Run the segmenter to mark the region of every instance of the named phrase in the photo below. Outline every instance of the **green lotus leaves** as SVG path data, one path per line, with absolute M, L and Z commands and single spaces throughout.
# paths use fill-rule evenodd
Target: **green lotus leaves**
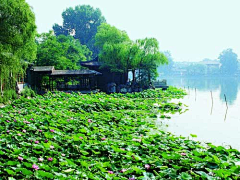
M 156 117 L 160 113 L 163 118 L 171 118 L 170 114 L 183 113 L 182 103 L 173 103 L 169 100 L 182 98 L 185 94 L 183 90 L 172 87 L 165 91 L 160 89 L 128 94 L 112 94 L 108 95 L 103 93 L 93 94 L 68 93 L 60 92 L 50 93 L 30 99 L 21 97 L 0 110 L 0 179 L 57 179 L 61 180 L 68 179 L 119 179 L 123 180 L 134 179 L 240 179 L 240 155 L 239 151 L 231 148 L 227 149 L 221 146 L 215 146 L 209 143 L 204 145 L 198 142 L 182 137 L 176 137 L 170 133 L 159 130 L 156 125 Z

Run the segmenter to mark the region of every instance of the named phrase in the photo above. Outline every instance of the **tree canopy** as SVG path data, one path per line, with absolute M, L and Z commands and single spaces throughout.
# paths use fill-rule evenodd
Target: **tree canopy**
M 167 58 L 159 51 L 159 46 L 158 41 L 154 38 L 146 38 L 141 40 L 131 41 L 126 32 L 120 30 L 115 27 L 108 24 L 103 24 L 99 26 L 98 31 L 95 37 L 96 41 L 95 45 L 99 47 L 100 51 L 100 61 L 103 61 L 105 66 L 108 66 L 112 72 L 127 72 L 131 70 L 133 73 L 133 80 L 135 80 L 135 72 L 137 69 L 141 70 L 139 74 L 139 79 L 140 77 L 143 81 L 143 77 L 148 77 L 146 82 L 149 82 L 157 76 L 157 67 L 162 64 L 164 64 L 168 62 Z
M 127 68 L 125 64 L 126 60 L 127 60 L 128 48 L 128 44 L 131 43 L 131 42 L 126 32 L 120 30 L 113 26 L 103 23 L 105 24 L 100 25 L 98 29 L 98 32 L 95 37 L 96 41 L 95 45 L 100 48 L 100 52 L 99 57 L 100 61 L 104 62 L 104 66 L 109 68 L 113 72 L 126 72 Z
M 237 59 L 238 57 L 236 53 L 234 53 L 232 49 L 227 49 L 223 51 L 222 52 L 219 56 L 219 58 L 221 65 L 221 72 L 224 74 L 232 74 L 236 73 L 238 66 L 238 59 Z
M 23 0 L 1 0 L 0 7 L 0 83 L 1 89 L 0 89 L 2 96 L 7 97 L 10 91 L 14 94 L 16 85 L 16 78 L 18 74 L 22 72 L 20 61 L 25 60 L 32 61 L 36 55 L 36 46 L 34 40 L 36 32 L 35 17 L 29 5 Z M 4 89 L 4 94 L 2 93 Z M 1 95 L 0 100 L 1 102 Z
M 36 40 L 38 46 L 37 50 L 37 54 L 36 65 L 43 66 L 54 66 L 56 70 L 57 69 L 63 69 L 63 70 L 67 69 L 69 70 L 80 69 L 80 61 L 83 61 L 90 60 L 91 56 L 91 52 L 85 45 L 81 45 L 79 41 L 80 40 L 75 39 L 71 36 L 67 36 L 63 35 L 55 36 L 52 31 L 48 33 L 44 33 L 38 36 Z
M 139 70 L 141 70 L 139 74 L 140 79 L 141 81 L 149 83 L 153 80 L 158 76 L 157 67 L 161 65 L 169 63 L 168 62 L 168 60 L 164 54 L 159 51 L 159 44 L 156 38 L 145 38 L 145 39 L 139 40 L 137 40 L 137 42 L 141 51 L 141 57 Z
M 62 34 L 67 36 L 68 35 L 73 35 L 74 38 L 80 40 L 81 44 L 85 45 L 93 52 L 93 56 L 97 56 L 99 52 L 98 47 L 97 49 L 94 45 L 95 41 L 95 36 L 97 32 L 97 29 L 101 24 L 106 22 L 106 21 L 99 8 L 95 9 L 92 7 L 88 5 L 84 5 L 80 6 L 80 5 L 73 8 L 69 8 L 65 10 L 62 14 L 63 21 L 63 25 L 61 25 L 55 24 L 53 27 L 54 31 L 57 36 Z

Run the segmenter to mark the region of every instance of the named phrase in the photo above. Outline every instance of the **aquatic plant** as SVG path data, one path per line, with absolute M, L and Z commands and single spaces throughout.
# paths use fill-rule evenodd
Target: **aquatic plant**
M 69 94 L 61 92 L 52 93 L 28 99 L 22 97 L 4 108 L 0 109 L 0 179 L 95 179 L 201 179 L 239 179 L 240 170 L 239 161 L 240 155 L 239 151 L 209 144 L 204 144 L 182 137 L 177 137 L 167 132 L 157 130 L 155 124 L 156 113 L 172 112 L 172 113 L 181 111 L 181 104 L 170 103 L 171 98 L 181 98 L 186 92 L 172 87 L 167 91 L 157 90 L 150 90 L 139 93 L 129 94 L 114 94 L 108 95 L 103 93 L 86 95 L 75 93 Z M 151 133 L 153 129 L 158 133 Z

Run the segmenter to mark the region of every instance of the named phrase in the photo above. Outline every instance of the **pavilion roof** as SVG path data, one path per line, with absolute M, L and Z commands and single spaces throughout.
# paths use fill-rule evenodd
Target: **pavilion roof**
M 52 72 L 54 70 L 54 66 L 34 66 L 30 69 L 33 70 L 35 72 Z
M 93 66 L 98 67 L 99 67 L 103 64 L 102 63 L 98 61 L 98 57 L 94 58 L 93 60 L 87 61 L 83 61 L 79 64 L 81 64 L 81 66 L 88 67 L 95 67 Z
M 93 70 L 54 70 L 51 74 L 52 76 L 67 75 L 99 75 L 102 74 L 98 72 Z

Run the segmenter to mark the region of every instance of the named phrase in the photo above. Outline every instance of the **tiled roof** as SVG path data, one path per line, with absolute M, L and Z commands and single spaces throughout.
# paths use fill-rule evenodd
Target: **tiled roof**
M 98 61 L 98 57 L 95 58 L 95 59 L 88 61 L 84 61 L 80 63 L 82 65 L 80 66 L 88 67 L 92 66 L 90 67 L 94 66 L 97 66 L 98 67 L 102 65 L 102 63 Z
M 98 72 L 93 70 L 54 70 L 51 75 L 55 76 L 62 75 L 88 75 L 95 74 L 93 75 L 98 75 L 102 74 Z
M 50 72 L 54 70 L 54 66 L 34 66 L 30 69 L 36 72 L 45 72 L 48 71 L 46 72 L 50 71 Z
M 84 66 L 101 66 L 101 63 L 96 61 L 87 61 L 85 62 L 81 62 L 81 65 Z

